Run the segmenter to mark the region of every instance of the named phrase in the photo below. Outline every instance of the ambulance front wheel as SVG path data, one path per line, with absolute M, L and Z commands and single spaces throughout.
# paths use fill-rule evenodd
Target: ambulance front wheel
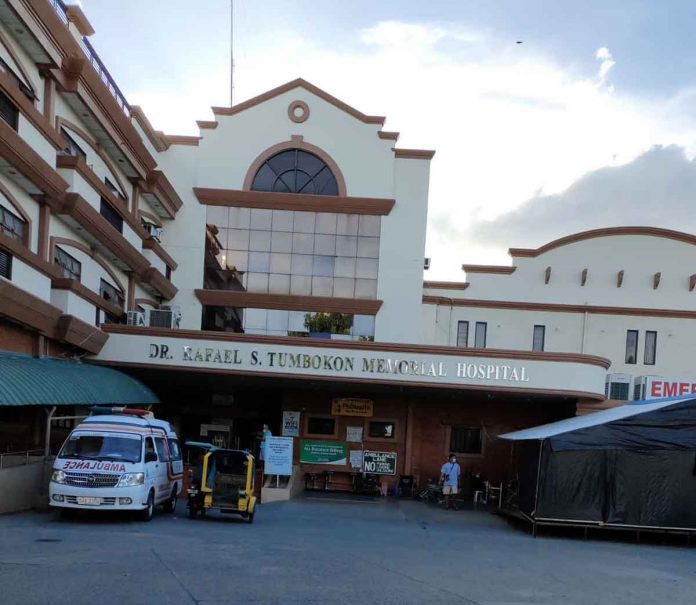
M 151 490 L 148 495 L 147 503 L 145 508 L 140 513 L 140 520 L 147 522 L 151 521 L 154 514 L 155 500 L 154 491 Z

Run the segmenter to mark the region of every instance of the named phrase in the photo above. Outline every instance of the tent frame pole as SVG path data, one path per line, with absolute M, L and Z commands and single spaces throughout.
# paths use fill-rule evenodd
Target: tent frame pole
M 533 525 L 532 532 L 533 537 L 536 538 L 537 534 L 537 528 L 536 517 L 538 502 L 539 486 L 541 463 L 542 459 L 543 447 L 543 440 L 539 440 L 539 457 L 536 482 L 535 495 L 534 509 L 532 513 L 532 521 Z

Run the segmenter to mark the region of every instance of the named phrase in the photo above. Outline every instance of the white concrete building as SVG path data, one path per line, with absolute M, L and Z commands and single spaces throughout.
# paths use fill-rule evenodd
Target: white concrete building
M 696 236 L 658 228 L 623 227 L 594 230 L 567 236 L 536 249 L 510 249 L 512 264 L 508 266 L 486 266 L 462 265 L 469 281 L 458 283 L 426 282 L 423 311 L 423 326 L 427 343 L 454 346 L 583 353 L 604 356 L 611 360 L 610 375 L 625 375 L 608 379 L 616 384 L 612 396 L 616 399 L 633 399 L 633 390 L 618 384 L 633 384 L 633 378 L 651 375 L 687 380 L 696 378 L 696 368 L 691 356 L 696 327 L 696 272 Z

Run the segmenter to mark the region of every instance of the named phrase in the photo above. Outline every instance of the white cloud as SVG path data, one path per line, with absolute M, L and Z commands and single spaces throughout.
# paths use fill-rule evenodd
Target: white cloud
M 354 34 L 353 43 L 344 47 L 322 45 L 292 31 L 267 29 L 248 36 L 237 58 L 237 99 L 243 100 L 300 75 L 366 113 L 388 116 L 387 129 L 401 131 L 400 146 L 437 149 L 431 173 L 429 228 L 427 255 L 433 258 L 432 278 L 458 278 L 462 261 L 483 262 L 498 260 L 510 244 L 473 242 L 469 229 L 477 221 L 491 220 L 516 208 L 542 191 L 548 196 L 562 192 L 584 174 L 604 166 L 620 166 L 630 162 L 656 144 L 678 144 L 693 154 L 696 137 L 693 90 L 673 99 L 644 100 L 610 88 L 605 81 L 615 62 L 609 49 L 601 46 L 594 55 L 600 63 L 598 74 L 579 72 L 577 67 L 562 65 L 533 47 L 499 39 L 489 32 L 473 31 L 461 25 L 384 22 Z M 156 127 L 172 133 L 196 132 L 194 119 L 210 119 L 209 106 L 227 102 L 227 58 L 219 57 L 187 67 L 185 88 L 180 80 L 166 88 L 128 92 L 130 101 L 143 105 Z
M 627 164 L 601 168 L 584 175 L 563 192 L 550 195 L 536 195 L 518 207 L 492 220 L 475 220 L 463 231 L 444 231 L 444 236 L 451 242 L 467 242 L 469 247 L 461 247 L 462 262 L 477 262 L 477 257 L 495 258 L 495 262 L 510 262 L 505 253 L 508 247 L 537 247 L 560 237 L 581 231 L 603 227 L 626 226 L 655 226 L 696 233 L 696 217 L 692 211 L 696 190 L 696 162 L 687 157 L 683 148 L 674 145 L 665 147 L 655 146 Z
M 600 84 L 605 84 L 607 76 L 609 72 L 616 63 L 610 50 L 606 47 L 601 47 L 596 50 L 595 57 L 601 62 L 598 74 L 598 80 Z

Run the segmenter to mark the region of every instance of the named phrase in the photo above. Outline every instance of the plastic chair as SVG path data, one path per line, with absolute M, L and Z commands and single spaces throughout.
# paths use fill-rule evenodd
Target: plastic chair
M 498 508 L 502 508 L 502 482 L 497 486 L 493 486 L 487 480 L 486 485 L 486 502 L 492 501 L 493 502 L 497 502 Z

